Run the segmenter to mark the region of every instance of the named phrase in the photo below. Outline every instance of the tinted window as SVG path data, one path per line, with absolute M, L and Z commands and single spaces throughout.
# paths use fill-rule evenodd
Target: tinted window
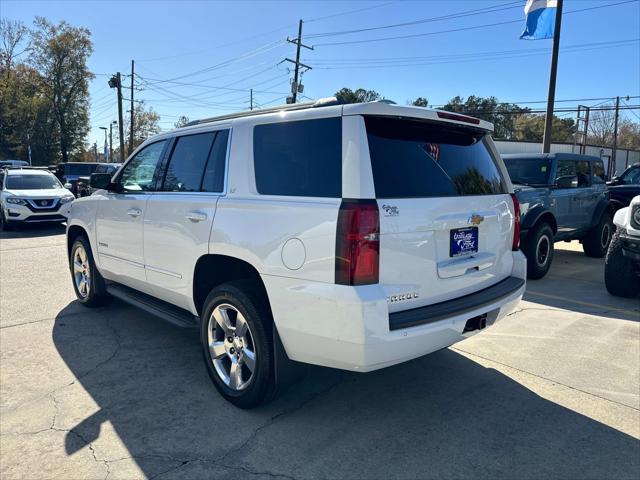
M 624 184 L 640 184 L 640 168 L 633 168 L 635 169 L 631 169 L 624 174 L 621 178 L 622 178 Z
M 179 137 L 176 142 L 165 176 L 163 191 L 188 192 L 196 192 L 200 191 L 213 192 L 221 192 L 223 187 L 228 130 L 216 132 L 209 132 L 201 134 Z
M 555 183 L 560 184 L 564 188 L 576 188 L 578 184 L 577 180 L 576 165 L 576 161 L 566 160 L 558 160 L 556 170 L 556 174 Z
M 602 161 L 596 161 L 592 163 L 593 172 L 592 177 L 592 181 L 594 184 L 599 183 L 599 184 L 604 183 L 606 179 L 605 174 L 604 165 Z
M 254 154 L 256 185 L 259 194 L 319 197 L 341 197 L 342 171 L 341 118 L 321 119 L 262 125 L 256 126 L 254 130 Z
M 542 157 L 530 157 L 528 158 L 504 158 L 504 162 L 509 173 L 511 179 L 514 184 L 545 185 L 549 183 L 548 179 L 551 168 L 551 164 L 550 159 Z
M 52 175 L 7 175 L 6 188 L 9 190 L 15 189 L 16 190 L 26 190 L 49 189 L 54 189 L 63 188 L 63 187 L 56 177 Z
M 186 192 L 199 192 L 204 170 L 216 134 L 211 132 L 201 134 L 179 137 L 176 142 L 173 152 L 166 171 L 162 191 Z
M 92 164 L 77 164 L 69 163 L 65 165 L 65 175 L 81 176 L 88 175 L 94 172 L 98 165 Z
M 507 193 L 506 186 L 486 142 L 485 133 L 458 127 L 411 120 L 377 117 L 365 118 L 375 187 L 377 198 L 441 197 L 446 196 L 497 194 Z
M 591 174 L 590 163 L 589 161 L 576 161 L 576 171 L 578 178 L 578 188 L 586 187 L 590 186 L 590 178 Z
M 217 133 L 206 167 L 202 183 L 202 191 L 211 192 L 222 192 L 224 189 L 224 177 L 229 131 L 224 130 Z
M 154 189 L 154 175 L 163 151 L 166 141 L 164 140 L 149 145 L 142 150 L 126 164 L 120 176 L 119 181 L 125 191 L 149 191 Z

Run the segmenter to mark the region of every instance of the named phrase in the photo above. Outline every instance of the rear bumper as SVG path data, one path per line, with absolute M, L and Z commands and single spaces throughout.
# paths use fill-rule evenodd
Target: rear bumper
M 413 310 L 414 323 L 404 324 L 394 321 L 398 314 L 389 315 L 386 297 L 378 285 L 351 287 L 329 284 L 311 283 L 288 278 L 263 276 L 271 302 L 275 323 L 287 354 L 291 360 L 354 371 L 367 372 L 413 359 L 449 346 L 481 331 L 463 332 L 469 319 L 486 315 L 486 326 L 491 325 L 513 311 L 525 293 L 526 261 L 523 253 L 513 251 L 514 265 L 512 275 L 507 283 L 501 282 L 494 286 L 466 297 L 460 303 L 455 300 Z

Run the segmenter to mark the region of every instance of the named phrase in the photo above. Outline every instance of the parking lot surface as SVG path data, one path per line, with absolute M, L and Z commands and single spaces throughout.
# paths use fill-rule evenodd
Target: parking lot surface
M 206 375 L 196 332 L 181 330 L 117 301 L 93 311 L 76 304 L 67 268 L 63 228 L 1 233 L 0 248 L 0 477 L 4 479 L 71 478 L 337 478 L 640 478 L 640 301 L 609 297 L 603 285 L 603 259 L 586 258 L 575 244 L 559 244 L 551 271 L 545 279 L 529 283 L 525 299 L 510 317 L 479 335 L 429 356 L 365 375 L 310 367 L 306 377 L 269 405 L 250 411 L 240 411 L 220 398 Z

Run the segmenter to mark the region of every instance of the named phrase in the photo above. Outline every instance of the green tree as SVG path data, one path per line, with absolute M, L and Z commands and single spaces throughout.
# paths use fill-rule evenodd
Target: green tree
M 521 114 L 516 117 L 514 125 L 515 130 L 513 139 L 523 141 L 542 142 L 544 134 L 544 127 L 546 115 L 530 114 Z M 572 142 L 574 137 L 574 120 L 570 118 L 560 118 L 554 115 L 552 122 L 552 142 Z
M 144 103 L 142 102 L 135 105 L 133 140 L 133 147 L 134 149 L 145 141 L 149 137 L 158 133 L 161 131 L 159 124 L 160 119 L 160 115 L 151 108 L 147 110 Z M 126 116 L 124 121 L 125 141 L 125 145 L 130 135 L 130 117 Z
M 428 101 L 426 98 L 422 97 L 417 97 L 411 104 L 414 106 L 427 107 L 428 105 Z
M 180 128 L 183 127 L 189 123 L 190 121 L 190 119 L 186 116 L 183 115 L 178 118 L 178 120 L 174 123 L 174 127 L 176 128 Z
M 72 26 L 63 21 L 55 25 L 41 17 L 36 17 L 31 37 L 30 63 L 39 72 L 43 79 L 43 86 L 41 93 L 50 104 L 57 128 L 60 157 L 65 162 L 73 158 L 79 158 L 83 155 L 85 139 L 89 130 L 89 121 L 88 108 L 89 102 L 88 83 L 94 76 L 87 68 L 87 60 L 93 50 L 89 29 Z
M 344 103 L 361 103 L 375 101 L 382 99 L 382 96 L 377 92 L 373 90 L 367 90 L 360 88 L 354 91 L 348 88 L 342 88 L 340 91 L 336 92 L 334 96 L 340 101 Z
M 520 114 L 529 112 L 529 108 L 524 108 L 514 104 L 499 102 L 496 97 L 480 97 L 473 95 L 466 98 L 458 96 L 451 99 L 443 108 L 443 110 L 460 113 L 476 117 L 493 123 L 494 127 L 494 134 L 495 138 L 512 139 L 514 134 L 514 126 L 515 118 Z

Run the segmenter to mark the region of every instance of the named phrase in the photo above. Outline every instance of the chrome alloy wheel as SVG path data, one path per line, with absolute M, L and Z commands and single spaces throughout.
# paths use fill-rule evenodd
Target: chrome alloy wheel
M 538 265 L 542 267 L 546 264 L 549 257 L 550 246 L 550 242 L 548 236 L 542 235 L 538 240 L 536 248 L 536 261 Z
M 256 359 L 255 346 L 250 328 L 246 320 L 236 307 L 224 303 L 216 306 L 209 319 L 208 328 L 208 342 L 210 357 L 217 375 L 228 387 L 235 391 L 243 390 L 248 386 L 253 378 L 256 366 Z
M 78 246 L 74 252 L 73 263 L 73 272 L 76 289 L 82 298 L 86 298 L 89 294 L 91 286 L 90 265 L 89 266 L 88 256 L 83 246 Z

